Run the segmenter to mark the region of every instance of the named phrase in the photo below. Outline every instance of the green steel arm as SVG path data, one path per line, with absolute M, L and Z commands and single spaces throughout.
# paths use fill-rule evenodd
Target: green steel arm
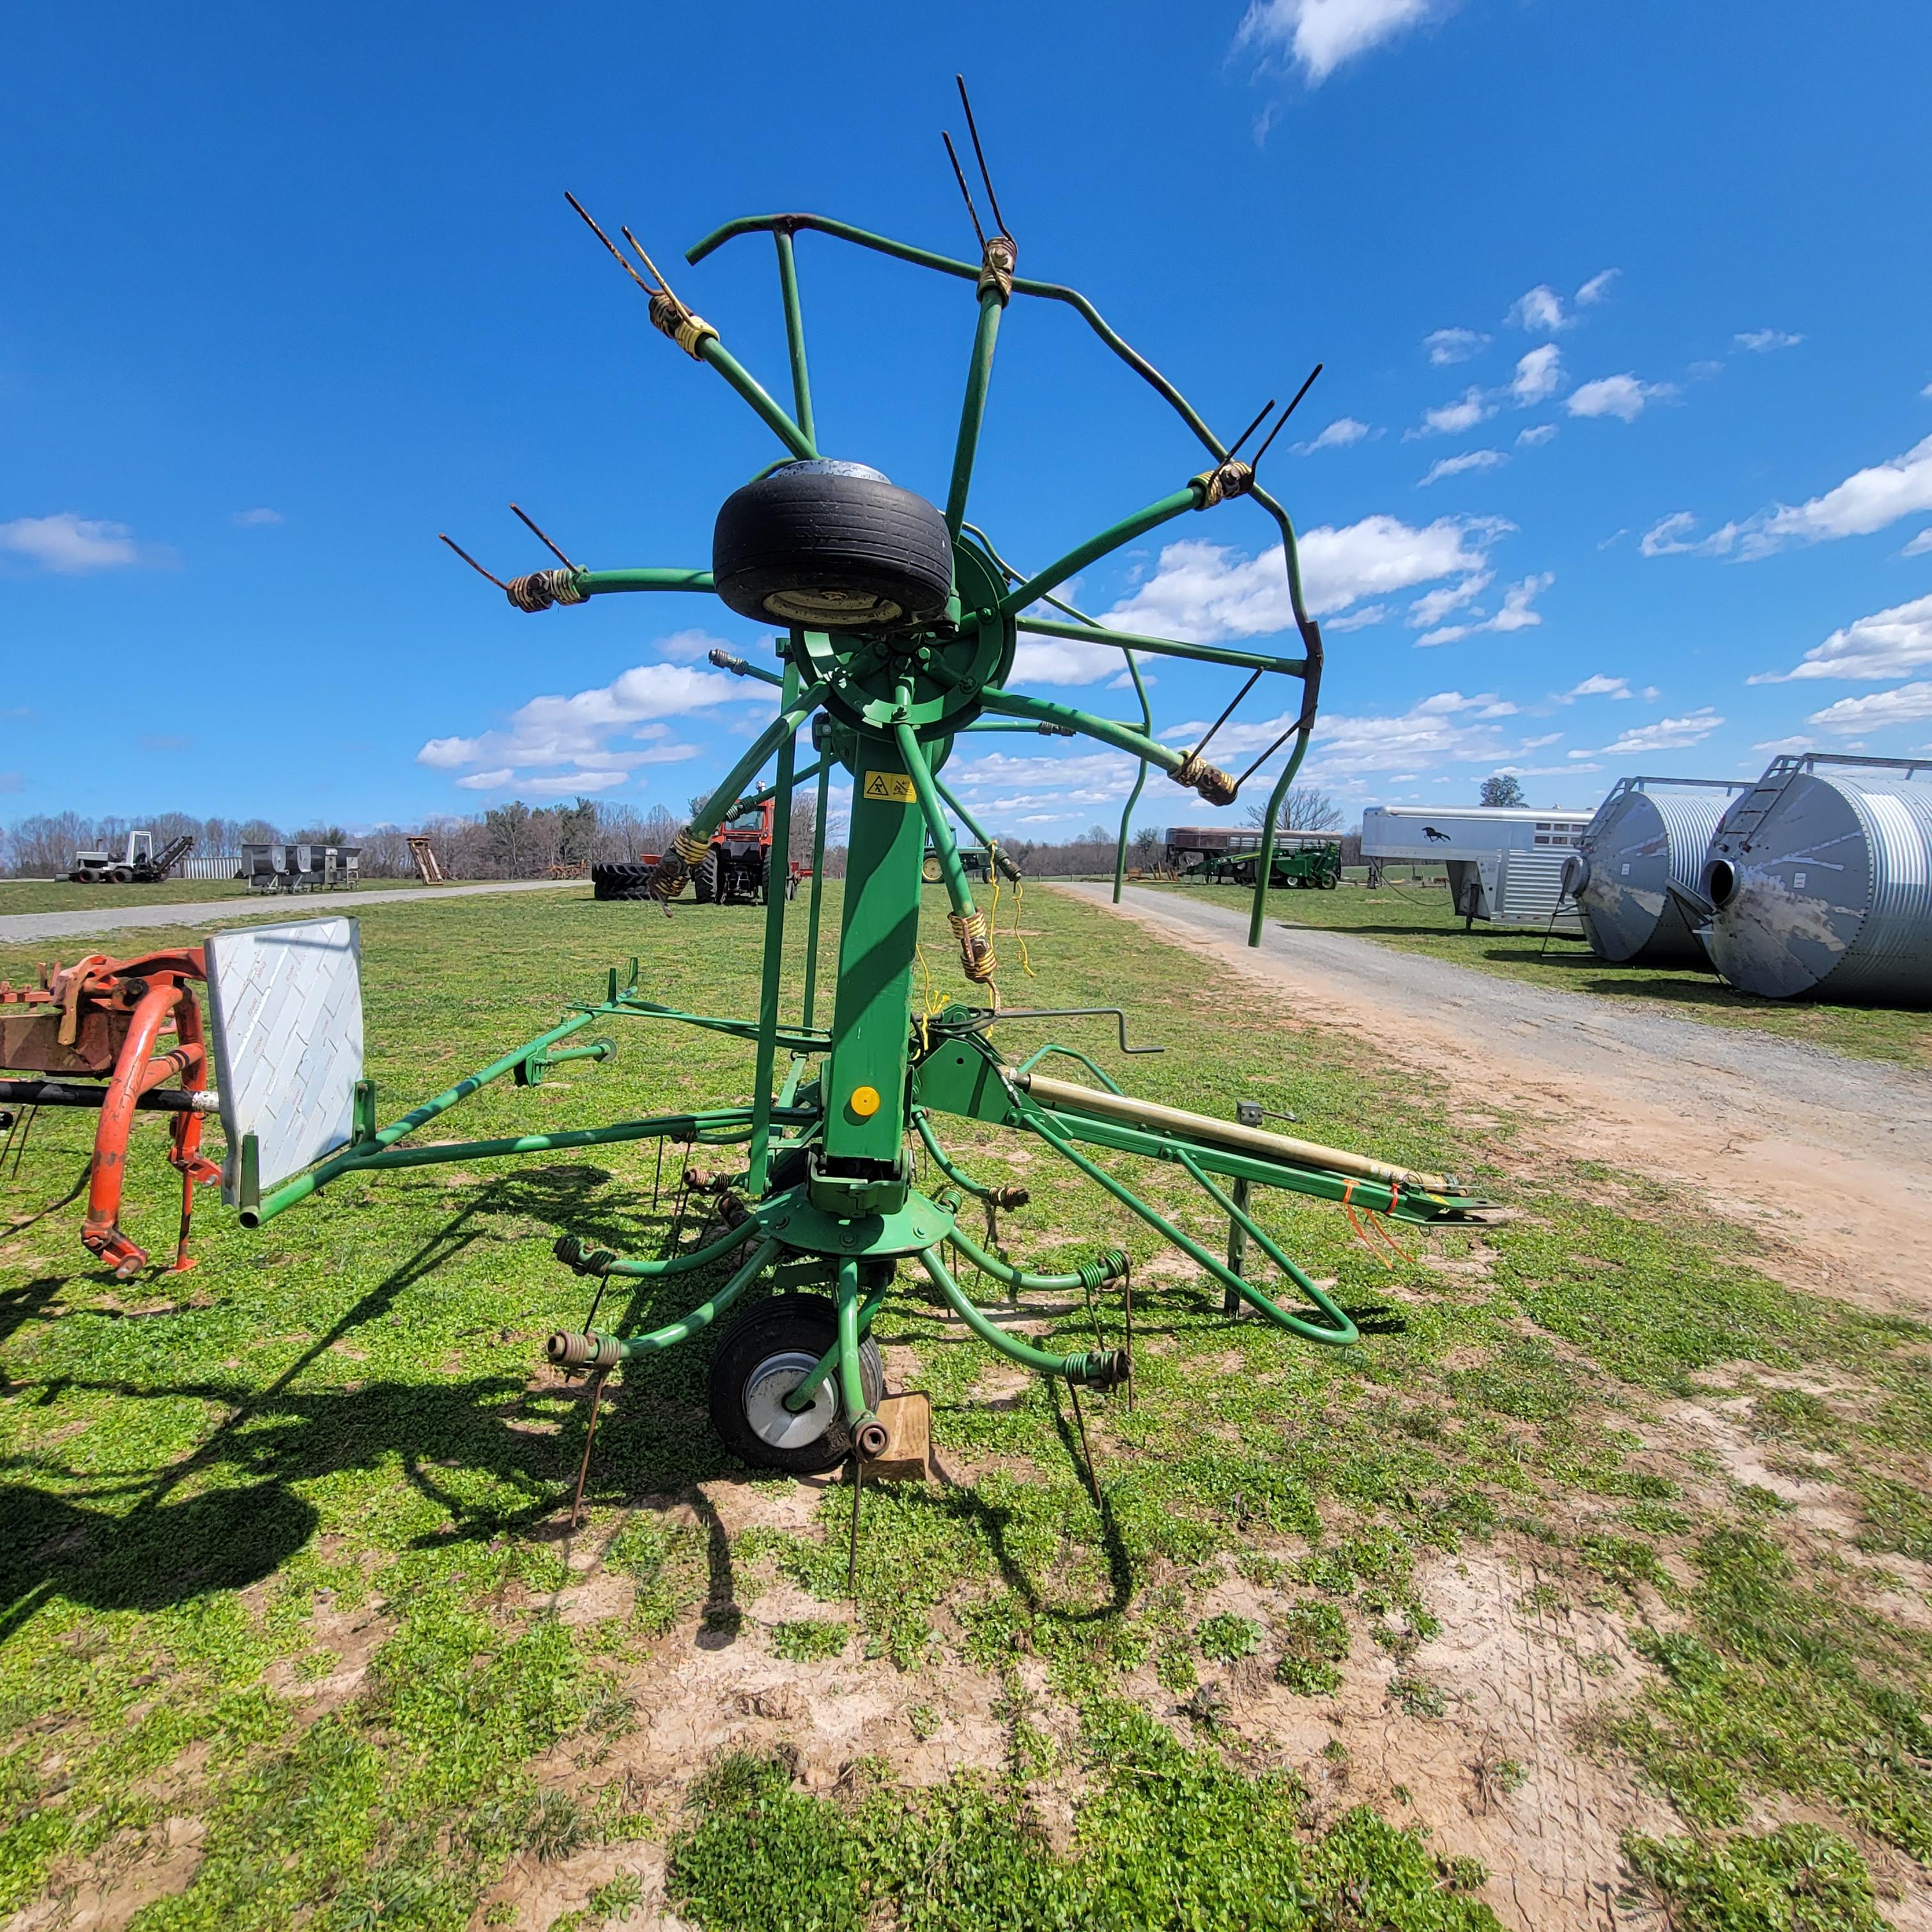
M 815 444 L 816 436 L 810 390 L 801 306 L 792 240 L 788 232 L 774 230 L 794 395 L 794 412 L 796 424 L 806 440 Z
M 780 795 L 781 786 L 776 782 L 737 801 L 731 814 L 734 818 L 741 817 L 760 807 L 766 802 Z M 814 763 L 794 772 L 790 782 L 794 788 L 819 776 L 821 763 Z
M 1100 718 L 1073 707 L 988 686 L 980 695 L 986 709 L 1008 716 L 1069 726 L 1078 733 L 1091 736 L 1172 773 L 1186 761 L 1184 755 L 1117 721 Z
M 1004 306 L 1004 298 L 997 287 L 989 287 L 982 293 L 962 412 L 945 515 L 950 530 L 956 538 L 963 522 L 985 412 L 995 343 Z
M 780 1254 L 781 1245 L 776 1240 L 766 1240 L 716 1293 L 679 1320 L 646 1334 L 621 1340 L 622 1358 L 627 1360 L 667 1349 L 686 1340 L 729 1308 Z M 742 1246 L 742 1234 L 733 1245 Z
M 1017 628 L 1023 632 L 1072 640 L 1114 645 L 1123 649 L 1298 676 L 1304 674 L 1304 659 L 1117 632 L 1096 623 L 1072 623 L 1023 616 L 1017 620 Z
M 1122 899 L 1131 818 L 1144 788 L 1148 772 L 1147 761 L 1142 760 L 1138 765 L 1136 780 L 1123 808 L 1117 842 L 1116 862 L 1112 897 L 1113 903 L 1118 904 Z M 1133 651 L 1130 649 L 1123 651 L 1142 711 L 1142 730 L 1150 737 L 1152 734 L 1151 710 L 1147 692 Z
M 1298 562 L 1298 550 L 1292 524 L 1284 508 L 1258 485 L 1251 491 L 1258 503 L 1275 520 L 1281 532 L 1292 610 L 1306 650 L 1302 705 L 1295 727 L 1294 748 L 1270 794 L 1265 810 L 1247 942 L 1250 948 L 1260 946 L 1280 811 L 1306 755 L 1316 712 L 1324 658 L 1318 626 L 1307 613 Z
M 663 568 L 634 568 L 596 571 L 578 571 L 574 580 L 576 589 L 585 597 L 617 592 L 663 591 L 714 593 L 716 584 L 711 572 Z
M 890 239 L 832 219 L 803 212 L 742 218 L 724 225 L 686 251 L 686 260 L 694 265 L 727 241 L 747 232 L 814 230 L 918 266 L 976 283 L 981 266 Z M 1062 302 L 1078 313 L 1106 345 L 1167 400 L 1208 450 L 1218 460 L 1226 454 L 1226 448 L 1177 388 L 1109 326 L 1088 299 L 1070 287 L 1015 276 L 1012 284 L 1014 293 Z
M 802 1000 L 802 1025 L 808 1032 L 813 1028 L 818 969 L 829 785 L 833 760 L 829 754 L 821 758 L 818 771 L 812 878 L 808 908 L 804 981 Z
M 843 1342 L 836 1342 L 806 1377 L 783 1399 L 783 1406 L 792 1413 L 800 1413 L 810 1406 L 818 1388 L 830 1376 L 840 1371 L 844 1358 Z M 892 1284 L 890 1282 L 874 1290 L 857 1310 L 855 1326 L 856 1338 L 862 1342 L 870 1329 L 876 1314 L 888 1296 Z
M 1002 616 L 1016 615 L 1093 562 L 1130 542 L 1180 514 L 1200 508 L 1205 498 L 1204 487 L 1192 481 L 1186 486 L 1097 533 L 1010 591 L 1002 598 L 997 609 Z
M 994 1350 L 1036 1372 L 1097 1386 L 1108 1386 L 1124 1378 L 1126 1366 L 1123 1352 L 1104 1351 L 1055 1356 L 1034 1347 L 1003 1331 L 968 1299 L 946 1268 L 937 1246 L 923 1251 L 920 1258 L 946 1300 L 973 1333 Z
M 1318 1306 L 1340 1324 L 1331 1328 L 1288 1314 L 1225 1267 L 1222 1262 L 1083 1154 L 1042 1110 L 1023 1106 L 1015 1116 L 1086 1174 L 1214 1276 L 1225 1287 L 1234 1290 L 1278 1324 L 1304 1339 L 1329 1346 L 1348 1346 L 1360 1339 L 1354 1322 L 1310 1283 L 1306 1288 Z
M 700 358 L 717 370 L 797 458 L 814 458 L 818 454 L 813 441 L 712 334 L 703 338 L 698 345 Z
M 749 1190 L 755 1198 L 765 1192 L 770 1131 L 772 1080 L 779 1028 L 778 1011 L 783 972 L 784 926 L 788 902 L 783 878 L 788 873 L 791 806 L 795 779 L 796 734 L 784 736 L 778 746 L 771 845 L 766 850 L 765 928 L 760 999 L 753 1085 L 754 1125 L 749 1163 Z M 788 659 L 781 702 L 788 706 L 796 703 L 799 673 Z
M 656 1138 L 722 1144 L 749 1138 L 752 1110 L 747 1107 L 647 1118 L 595 1128 L 562 1130 L 496 1139 L 410 1148 L 351 1147 L 284 1184 L 254 1206 L 243 1203 L 239 1217 L 243 1226 L 254 1228 L 315 1193 L 344 1174 L 508 1156 Z M 808 1125 L 818 1118 L 817 1112 L 794 1108 L 783 1114 L 775 1108 L 772 1118 L 788 1124 Z
M 932 774 L 912 724 L 903 716 L 903 711 L 909 698 L 910 686 L 902 682 L 900 687 L 900 715 L 892 728 L 901 756 L 910 776 L 941 869 L 942 876 L 955 914 L 962 919 L 971 919 L 976 910 L 952 834 L 934 782 Z
M 830 688 L 821 680 L 780 711 L 711 794 L 704 807 L 694 814 L 686 832 L 694 840 L 708 842 L 732 812 L 742 790 L 754 778 L 767 758 L 791 740 L 802 723 L 822 702 Z
M 935 772 L 932 774 L 934 786 L 947 806 L 989 853 L 992 862 L 1011 881 L 1017 883 L 1021 875 L 1018 867 L 1005 857 L 997 841 L 980 824 L 948 786 L 941 774 Z

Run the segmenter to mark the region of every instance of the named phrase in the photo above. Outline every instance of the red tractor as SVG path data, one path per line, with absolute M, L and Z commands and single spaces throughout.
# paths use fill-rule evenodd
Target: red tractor
M 764 903 L 767 901 L 773 860 L 773 802 L 767 799 L 753 818 L 742 823 L 727 822 L 714 836 L 704 857 L 689 870 L 694 898 L 698 904 Z M 662 855 L 646 852 L 634 863 L 598 864 L 592 867 L 594 896 L 599 899 L 650 898 L 649 884 Z M 800 880 L 809 870 L 793 861 L 784 868 L 784 889 L 787 898 L 795 898 Z

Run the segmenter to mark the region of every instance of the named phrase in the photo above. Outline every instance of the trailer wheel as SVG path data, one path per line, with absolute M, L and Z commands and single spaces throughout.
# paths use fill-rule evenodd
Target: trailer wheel
M 922 862 L 921 875 L 923 882 L 928 884 L 940 883 L 943 875 L 941 864 L 936 853 L 928 852 Z
M 721 601 L 742 616 L 826 632 L 914 629 L 943 613 L 952 586 L 952 542 L 943 515 L 933 505 L 862 464 L 815 458 L 790 464 L 734 492 L 720 508 L 714 528 L 713 577 Z
M 720 862 L 718 850 L 715 845 L 708 850 L 692 874 L 696 903 L 707 904 L 717 902 L 719 896 Z
M 822 1296 L 790 1293 L 773 1298 L 740 1318 L 722 1336 L 712 1360 L 709 1382 L 710 1408 L 714 1427 L 725 1447 L 746 1463 L 797 1474 L 820 1473 L 833 1468 L 851 1453 L 850 1433 L 841 1414 L 836 1374 L 822 1382 L 810 1407 L 796 1415 L 784 1408 L 782 1398 L 800 1384 L 837 1339 L 836 1314 L 832 1301 Z M 875 1408 L 884 1394 L 884 1370 L 878 1346 L 868 1337 L 860 1347 L 860 1382 L 867 1408 Z

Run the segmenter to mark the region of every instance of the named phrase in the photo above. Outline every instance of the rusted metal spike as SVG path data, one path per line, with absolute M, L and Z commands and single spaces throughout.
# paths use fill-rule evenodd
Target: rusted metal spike
M 478 563 L 446 534 L 440 532 L 438 538 L 474 570 L 508 594 L 508 586 Z

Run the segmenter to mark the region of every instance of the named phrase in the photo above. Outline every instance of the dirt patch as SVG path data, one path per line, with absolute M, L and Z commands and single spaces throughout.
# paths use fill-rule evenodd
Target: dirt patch
M 1283 1019 L 1363 1033 L 1384 1057 L 1435 1076 L 1454 1097 L 1463 1125 L 1494 1119 L 1498 1104 L 1528 1124 L 1510 1143 L 1512 1165 L 1538 1152 L 1604 1162 L 1702 1192 L 1720 1214 L 1750 1226 L 1765 1245 L 1764 1266 L 1790 1284 L 1885 1312 L 1932 1314 L 1932 1084 L 1910 1072 L 1662 1016 L 1634 1016 L 1583 994 L 1545 992 L 1342 934 L 1268 927 L 1260 950 L 1244 945 L 1245 922 L 1216 908 L 1130 892 L 1118 910 L 1171 940 L 1274 991 Z

